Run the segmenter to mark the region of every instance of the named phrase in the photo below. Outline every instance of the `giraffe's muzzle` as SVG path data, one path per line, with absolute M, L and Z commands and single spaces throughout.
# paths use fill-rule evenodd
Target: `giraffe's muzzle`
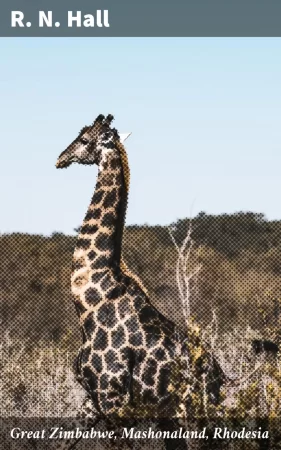
M 69 166 L 72 163 L 73 155 L 70 154 L 69 151 L 66 150 L 62 152 L 58 159 L 56 163 L 56 168 L 65 168 Z

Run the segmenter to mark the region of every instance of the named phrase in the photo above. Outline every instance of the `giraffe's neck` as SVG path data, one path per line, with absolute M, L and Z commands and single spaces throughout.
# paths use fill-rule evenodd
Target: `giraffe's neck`
M 127 200 L 126 168 L 123 167 L 123 162 L 120 152 L 116 149 L 107 152 L 106 156 L 100 165 L 95 191 L 88 209 L 79 234 L 73 258 L 72 291 L 77 295 L 93 277 L 96 274 L 98 280 L 98 274 L 108 269 L 112 270 L 119 267 L 120 263 L 122 238 L 126 210 Z

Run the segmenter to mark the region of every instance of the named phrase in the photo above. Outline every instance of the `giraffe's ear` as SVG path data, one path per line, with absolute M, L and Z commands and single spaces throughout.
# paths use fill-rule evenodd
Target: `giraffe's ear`
M 124 142 L 132 133 L 131 132 L 129 133 L 120 133 L 120 141 L 123 145 Z

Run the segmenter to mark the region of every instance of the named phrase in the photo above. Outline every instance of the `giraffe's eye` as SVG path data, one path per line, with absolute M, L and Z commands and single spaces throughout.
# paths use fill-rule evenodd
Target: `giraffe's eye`
M 83 137 L 80 139 L 80 141 L 83 145 L 87 145 L 89 142 L 89 140 Z

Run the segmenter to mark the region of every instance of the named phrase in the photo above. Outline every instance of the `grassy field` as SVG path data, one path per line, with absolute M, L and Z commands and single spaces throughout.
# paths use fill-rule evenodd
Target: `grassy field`
M 219 417 L 280 417 L 281 377 L 279 355 L 263 354 L 255 355 L 252 348 L 252 340 L 256 338 L 270 339 L 279 342 L 280 323 L 281 275 L 280 249 L 281 245 L 281 222 L 267 222 L 263 216 L 250 213 L 227 216 L 208 216 L 202 213 L 192 221 L 192 234 L 185 251 L 190 251 L 186 266 L 181 273 L 188 281 L 189 318 L 196 322 L 202 340 L 219 361 L 227 376 L 227 382 L 223 392 L 223 402 L 218 411 Z M 69 417 L 74 415 L 85 395 L 73 377 L 72 361 L 81 341 L 77 318 L 71 301 L 70 286 L 71 260 L 76 238 L 55 233 L 50 237 L 14 233 L 0 236 L 0 278 L 1 324 L 2 333 L 0 362 L 1 366 L 0 413 L 1 417 Z M 180 250 L 190 227 L 189 220 L 181 220 L 169 227 L 131 226 L 125 230 L 123 253 L 127 264 L 142 280 L 150 293 L 152 303 L 182 328 L 186 327 L 177 274 Z

